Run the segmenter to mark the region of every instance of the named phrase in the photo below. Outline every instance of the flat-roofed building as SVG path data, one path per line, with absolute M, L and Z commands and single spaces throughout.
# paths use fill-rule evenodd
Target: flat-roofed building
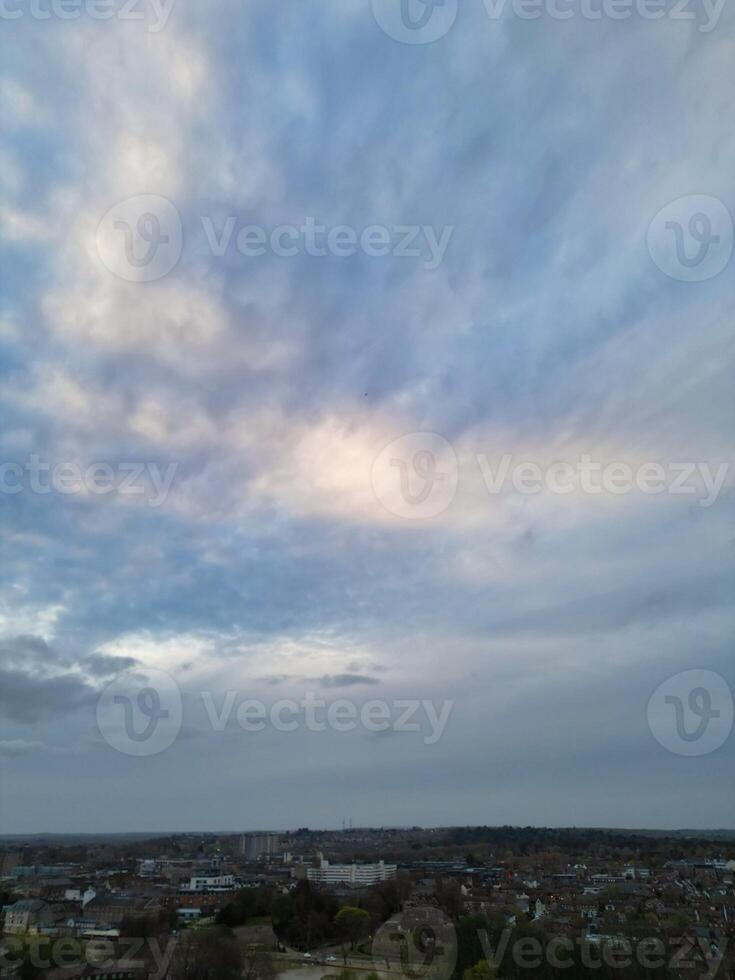
M 218 874 L 202 874 L 190 877 L 189 885 L 182 886 L 182 890 L 193 892 L 228 891 L 233 889 L 234 885 L 234 876 L 231 874 Z
M 315 884 L 328 885 L 344 884 L 354 887 L 363 887 L 372 885 L 396 878 L 397 864 L 387 864 L 382 860 L 378 862 L 369 864 L 332 864 L 323 858 L 317 866 L 306 868 L 306 876 L 309 881 Z
M 266 832 L 255 832 L 243 834 L 240 840 L 240 853 L 248 861 L 255 861 L 272 856 L 278 852 L 280 844 L 280 838 L 278 834 Z

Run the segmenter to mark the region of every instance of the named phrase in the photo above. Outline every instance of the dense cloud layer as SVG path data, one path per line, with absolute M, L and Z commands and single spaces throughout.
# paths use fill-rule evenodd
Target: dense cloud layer
M 718 751 L 693 759 L 669 753 L 653 739 L 645 716 L 649 695 L 669 676 L 697 666 L 721 673 L 733 687 L 733 473 L 724 469 L 715 494 L 696 470 L 691 493 L 552 492 L 487 487 L 506 454 L 547 471 L 558 460 L 665 467 L 691 463 L 714 475 L 732 459 L 732 267 L 703 282 L 686 282 L 661 272 L 646 247 L 649 223 L 667 203 L 694 193 L 716 197 L 734 213 L 735 131 L 728 125 L 733 77 L 733 11 L 725 6 L 712 30 L 699 30 L 703 20 L 518 17 L 510 9 L 493 21 L 481 0 L 463 2 L 452 30 L 430 45 L 403 45 L 379 29 L 368 0 L 221 0 L 203 5 L 177 0 L 162 27 L 149 3 L 146 21 L 20 17 L 5 26 L 14 37 L 0 79 L 10 114 L 0 153 L 8 302 L 0 327 L 0 461 L 18 468 L 3 470 L 0 583 L 0 753 L 3 757 L 3 831 L 227 828 L 303 824 L 486 822 L 711 826 L 733 823 L 733 736 Z M 229 691 L 264 703 L 305 698 L 454 702 L 441 738 L 427 745 L 423 731 L 245 731 L 233 719 L 215 732 L 202 693 L 220 711 Z M 115 751 L 98 729 L 97 697 L 120 671 L 142 680 L 163 669 L 183 690 L 183 734 L 163 752 L 140 760 Z M 98 226 L 112 207 L 135 195 L 163 195 L 180 213 L 184 244 L 176 267 L 154 282 L 133 282 L 112 273 L 101 258 Z M 392 441 L 413 432 L 436 432 L 456 455 L 457 487 L 441 511 L 418 522 L 387 507 L 375 462 Z M 392 254 L 280 254 L 245 255 L 235 244 L 245 226 L 303 228 L 311 219 L 327 228 L 385 228 Z M 431 234 L 419 231 L 420 257 L 394 254 L 401 226 L 452 231 L 440 261 L 431 269 Z

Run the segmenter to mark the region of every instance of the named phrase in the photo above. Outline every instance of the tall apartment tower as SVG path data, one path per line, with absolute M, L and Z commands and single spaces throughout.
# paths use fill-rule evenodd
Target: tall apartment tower
M 280 842 L 279 835 L 265 832 L 243 834 L 240 839 L 240 853 L 247 861 L 255 861 L 273 856 L 278 851 Z

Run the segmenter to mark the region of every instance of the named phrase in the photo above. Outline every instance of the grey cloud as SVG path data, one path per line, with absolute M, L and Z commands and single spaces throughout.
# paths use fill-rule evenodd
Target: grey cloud
M 51 677 L 38 677 L 18 671 L 0 669 L 0 714 L 13 721 L 27 724 L 51 719 L 57 716 L 68 714 L 95 703 L 97 695 L 96 690 L 76 675 L 68 674 Z
M 7 665 L 17 665 L 28 669 L 32 669 L 65 665 L 70 662 L 70 658 L 49 645 L 42 637 L 31 635 L 21 635 L 0 641 L 0 663 Z
M 82 661 L 81 666 L 88 673 L 96 677 L 107 677 L 129 669 L 139 664 L 139 661 L 132 657 L 120 656 L 112 656 L 100 654 L 93 654 Z
M 346 670 L 351 673 L 360 673 L 368 670 L 377 673 L 383 673 L 388 672 L 389 668 L 382 664 L 369 661 L 354 660 L 346 665 Z
M 704 613 L 719 606 L 730 607 L 731 599 L 727 583 L 718 577 L 700 578 L 683 583 L 674 583 L 668 588 L 653 588 L 644 591 L 639 584 L 633 589 L 627 586 L 617 587 L 601 594 L 592 592 L 584 597 L 556 604 L 552 607 L 525 612 L 510 619 L 500 619 L 496 624 L 497 632 L 550 634 L 595 633 L 622 630 L 638 624 L 649 628 L 655 623 L 669 619 L 678 620 L 683 616 Z
M 29 724 L 71 713 L 94 702 L 96 695 L 96 688 L 74 670 L 76 662 L 74 657 L 57 649 L 38 636 L 22 635 L 0 643 L 0 715 L 17 722 Z M 99 670 L 105 657 L 93 659 L 93 666 Z
M 332 675 L 325 675 L 319 679 L 319 683 L 322 688 L 340 688 L 363 685 L 373 685 L 381 683 L 378 679 L 365 675 L 349 673 Z
M 25 755 L 46 749 L 47 747 L 41 741 L 28 741 L 20 739 L 14 739 L 12 740 L 0 740 L 0 756 L 10 757 L 11 758 Z
M 306 683 L 315 683 L 324 688 L 333 688 L 379 684 L 379 679 L 351 671 L 332 675 L 324 675 L 318 678 L 299 677 L 287 674 L 273 675 L 257 678 L 258 682 L 272 687 L 291 682 Z
M 291 675 L 285 674 L 278 675 L 271 675 L 257 678 L 257 682 L 265 684 L 269 686 L 277 686 L 294 679 Z

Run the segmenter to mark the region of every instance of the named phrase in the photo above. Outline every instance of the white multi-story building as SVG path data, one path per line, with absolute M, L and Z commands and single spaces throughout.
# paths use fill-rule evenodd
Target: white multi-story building
M 70 888 L 65 890 L 64 898 L 68 901 L 75 901 L 79 902 L 84 906 L 96 896 L 96 891 L 91 885 L 84 888 Z
M 329 885 L 344 884 L 355 887 L 361 887 L 373 885 L 396 877 L 397 869 L 396 864 L 387 864 L 382 860 L 376 863 L 366 864 L 333 864 L 322 858 L 317 866 L 306 868 L 306 878 L 314 884 Z
M 234 876 L 231 874 L 218 874 L 216 875 L 200 875 L 192 876 L 188 885 L 184 885 L 182 891 L 195 892 L 224 891 L 231 890 L 234 886 Z

